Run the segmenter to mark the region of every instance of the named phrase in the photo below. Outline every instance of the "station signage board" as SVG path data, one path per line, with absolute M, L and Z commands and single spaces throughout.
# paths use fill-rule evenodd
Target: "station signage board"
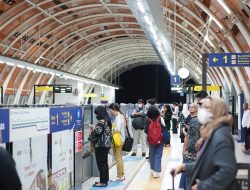
M 179 75 L 171 75 L 171 85 L 176 85 L 180 84 L 180 79 Z
M 209 62 L 209 66 L 212 67 L 249 67 L 250 65 L 250 53 L 210 53 L 212 54 L 208 54 Z
M 82 126 L 82 108 L 80 107 L 59 107 L 57 108 L 50 108 L 50 127 L 51 133 L 52 133 L 69 129 L 76 128 L 81 128 Z
M 38 91 L 53 91 L 53 86 L 35 86 L 35 90 Z
M 219 91 L 220 90 L 220 86 L 206 86 L 207 91 Z M 195 86 L 193 87 L 193 91 L 201 91 L 202 90 L 202 86 L 200 84 L 199 86 Z
M 9 109 L 0 109 L 0 143 L 4 143 L 9 142 Z
M 72 93 L 72 85 L 54 85 L 54 93 Z

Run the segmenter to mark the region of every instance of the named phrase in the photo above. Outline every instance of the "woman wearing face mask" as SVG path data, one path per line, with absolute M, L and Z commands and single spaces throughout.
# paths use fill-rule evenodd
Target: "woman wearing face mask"
M 108 125 L 109 119 L 107 119 L 108 114 L 105 108 L 101 106 L 99 106 L 93 111 L 96 115 L 98 122 L 95 127 L 92 124 L 90 127 L 94 135 L 94 144 L 96 159 L 97 164 L 99 172 L 100 172 L 100 182 L 97 182 L 92 186 L 97 187 L 106 187 L 108 183 L 109 179 L 108 155 L 109 150 L 111 146 L 111 127 Z
M 206 98 L 201 101 L 201 107 L 198 112 L 198 119 L 202 126 L 200 130 L 201 135 L 205 142 L 200 150 L 197 155 L 196 161 L 191 163 L 182 164 L 171 171 L 174 176 L 181 172 L 186 171 L 187 177 L 187 190 L 237 190 L 241 189 L 237 185 L 235 178 L 237 171 L 237 166 L 234 151 L 234 144 L 232 136 L 230 131 L 230 127 L 232 124 L 232 117 L 228 113 L 227 107 L 225 103 L 222 99 L 218 98 Z
M 124 171 L 124 165 L 122 157 L 122 149 L 125 139 L 125 132 L 126 122 L 125 118 L 120 110 L 118 105 L 113 103 L 109 105 L 109 110 L 111 114 L 115 116 L 115 119 L 112 125 L 112 133 L 114 136 L 114 133 L 119 133 L 120 139 L 121 142 L 119 146 L 113 144 L 112 148 L 117 165 L 117 176 L 115 179 L 111 179 L 111 181 L 121 181 L 125 180 Z

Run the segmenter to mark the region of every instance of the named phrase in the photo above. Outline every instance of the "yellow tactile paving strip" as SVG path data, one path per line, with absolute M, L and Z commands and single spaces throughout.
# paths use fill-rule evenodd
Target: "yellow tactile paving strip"
M 143 189 L 144 190 L 160 190 L 162 181 L 163 179 L 164 173 L 166 169 L 167 164 L 169 160 L 171 151 L 171 148 L 164 148 L 163 152 L 162 161 L 162 172 L 161 177 L 156 179 L 151 176 L 146 183 Z
M 163 149 L 162 164 L 162 169 L 161 178 L 153 178 L 150 173 L 149 164 L 150 163 L 146 163 L 144 164 L 148 164 L 147 169 L 143 170 L 139 177 L 135 177 L 134 181 L 125 189 L 132 190 L 160 190 L 164 174 L 165 171 L 170 157 L 171 149 L 172 148 L 167 147 Z M 140 176 L 143 175 L 144 175 L 144 177 Z

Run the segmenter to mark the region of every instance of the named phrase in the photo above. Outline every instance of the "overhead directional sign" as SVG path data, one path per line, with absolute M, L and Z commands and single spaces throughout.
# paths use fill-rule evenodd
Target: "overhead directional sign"
M 207 86 L 207 91 L 219 91 L 220 90 L 220 86 Z M 200 86 L 194 86 L 193 90 L 196 91 L 201 91 L 202 90 L 202 86 L 198 85 Z
M 171 85 L 176 85 L 180 84 L 180 79 L 179 75 L 171 75 Z
M 64 85 L 58 84 L 60 85 L 54 85 L 54 93 L 72 93 L 72 85 Z
M 209 66 L 212 67 L 245 67 L 250 66 L 250 53 L 211 53 L 213 54 L 208 54 L 209 60 Z
M 53 91 L 53 86 L 35 86 L 35 90 L 38 91 Z

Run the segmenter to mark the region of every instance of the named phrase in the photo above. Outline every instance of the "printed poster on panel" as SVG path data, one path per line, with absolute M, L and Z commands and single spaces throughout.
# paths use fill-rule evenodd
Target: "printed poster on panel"
M 20 108 L 16 109 L 10 109 L 10 141 L 12 141 L 24 139 L 32 137 L 40 136 L 44 135 L 49 134 L 50 130 L 49 123 L 49 108 Z
M 74 177 L 73 168 L 74 168 L 73 161 L 74 152 L 73 145 L 74 141 L 73 137 L 74 133 L 73 130 L 64 130 L 66 131 L 57 132 L 52 134 L 52 185 L 52 189 L 60 190 L 64 190 L 69 189 L 73 186 L 73 181 Z
M 45 136 L 42 136 L 26 139 L 15 141 L 13 143 L 13 157 L 15 161 L 18 174 L 20 178 L 22 185 L 22 189 L 27 190 L 34 190 L 38 189 L 40 190 L 44 190 L 48 189 L 47 184 L 48 184 L 47 179 L 48 174 L 47 167 L 47 135 L 43 135 Z
M 51 108 L 50 111 L 50 121 L 51 133 L 52 133 L 69 129 L 76 128 L 81 128 L 82 126 L 82 108 L 80 107 L 60 107 L 56 108 Z
M 9 142 L 9 109 L 0 109 L 0 143 L 4 143 Z

